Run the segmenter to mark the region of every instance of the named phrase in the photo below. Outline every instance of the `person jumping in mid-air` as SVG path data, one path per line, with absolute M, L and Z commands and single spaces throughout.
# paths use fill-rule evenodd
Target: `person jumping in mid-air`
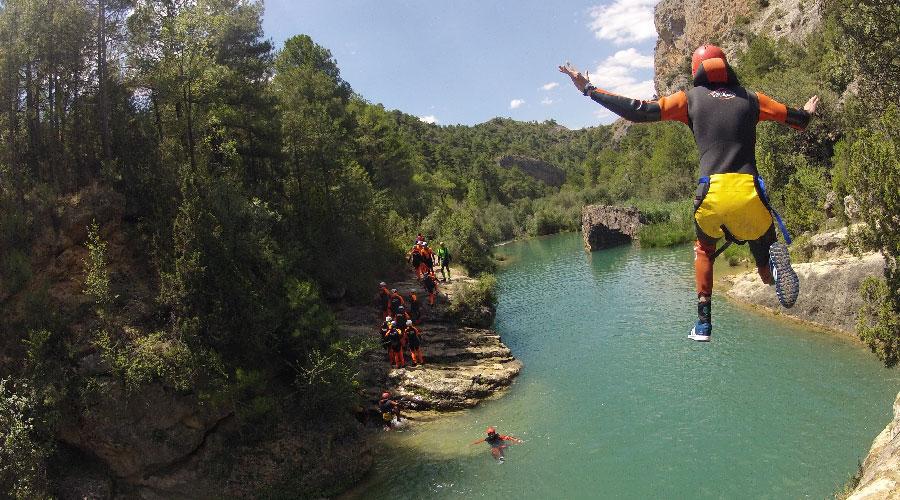
M 524 442 L 523 440 L 509 435 L 499 435 L 494 427 L 487 427 L 487 436 L 471 443 L 473 445 L 485 442 L 489 444 L 491 448 L 491 453 L 494 458 L 501 462 L 504 460 L 504 449 L 510 445 L 506 443 L 520 444 Z
M 700 153 L 700 179 L 694 202 L 694 215 L 697 238 L 695 245 L 695 275 L 698 298 L 698 319 L 688 338 L 698 341 L 709 341 L 711 334 L 711 302 L 714 258 L 724 249 L 716 250 L 717 241 L 724 237 L 727 244 L 748 242 L 763 282 L 775 285 L 778 298 L 785 307 L 791 307 L 796 300 L 800 283 L 791 266 L 786 246 L 777 242 L 771 207 L 768 202 L 762 180 L 758 175 L 755 158 L 756 124 L 762 121 L 778 121 L 800 130 L 806 129 L 820 99 L 813 95 L 801 110 L 789 108 L 761 93 L 750 91 L 741 86 L 723 51 L 714 45 L 702 45 L 692 55 L 693 88 L 651 101 L 641 101 L 612 94 L 591 85 L 589 78 L 568 63 L 559 67 L 582 93 L 625 119 L 636 122 L 647 122 L 668 120 L 681 121 L 691 128 Z M 790 244 L 790 238 L 780 218 L 774 213 L 786 242 Z

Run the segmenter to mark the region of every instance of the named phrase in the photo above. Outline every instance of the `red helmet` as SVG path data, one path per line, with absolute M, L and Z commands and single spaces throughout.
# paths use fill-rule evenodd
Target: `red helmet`
M 384 392 L 381 397 L 383 398 L 381 399 L 389 399 L 390 397 L 390 393 L 386 392 Z
M 708 59 L 720 58 L 727 62 L 726 56 L 722 49 L 714 45 L 706 44 L 708 45 L 702 45 L 695 50 L 692 56 L 692 75 L 696 74 L 697 69 L 702 62 Z
M 486 432 L 489 434 L 497 433 L 494 427 L 488 427 Z

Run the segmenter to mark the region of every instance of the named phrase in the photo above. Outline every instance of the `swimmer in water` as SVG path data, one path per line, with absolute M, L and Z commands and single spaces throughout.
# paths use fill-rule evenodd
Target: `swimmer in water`
M 491 448 L 491 453 L 494 458 L 501 462 L 504 462 L 504 449 L 510 445 L 506 443 L 520 444 L 524 442 L 523 440 L 509 435 L 499 435 L 494 427 L 489 427 L 487 430 L 487 437 L 474 441 L 472 445 L 484 442 L 488 443 Z

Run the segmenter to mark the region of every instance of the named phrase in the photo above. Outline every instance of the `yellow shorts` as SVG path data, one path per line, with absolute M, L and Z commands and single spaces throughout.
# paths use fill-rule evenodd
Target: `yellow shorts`
M 722 225 L 739 241 L 751 241 L 762 237 L 773 223 L 772 215 L 760 197 L 755 182 L 755 175 L 740 173 L 723 173 L 709 176 L 709 187 L 694 213 L 694 217 L 699 227 L 705 234 L 713 239 L 718 239 L 724 236 Z

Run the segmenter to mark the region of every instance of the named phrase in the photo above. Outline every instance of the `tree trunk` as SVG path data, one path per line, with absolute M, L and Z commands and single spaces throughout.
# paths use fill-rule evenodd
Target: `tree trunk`
M 97 61 L 98 83 L 98 110 L 100 130 L 102 153 L 101 159 L 105 161 L 111 159 L 111 150 L 109 134 L 109 124 L 107 66 L 107 46 L 105 30 L 106 24 L 106 4 L 105 0 L 98 0 L 97 13 Z

